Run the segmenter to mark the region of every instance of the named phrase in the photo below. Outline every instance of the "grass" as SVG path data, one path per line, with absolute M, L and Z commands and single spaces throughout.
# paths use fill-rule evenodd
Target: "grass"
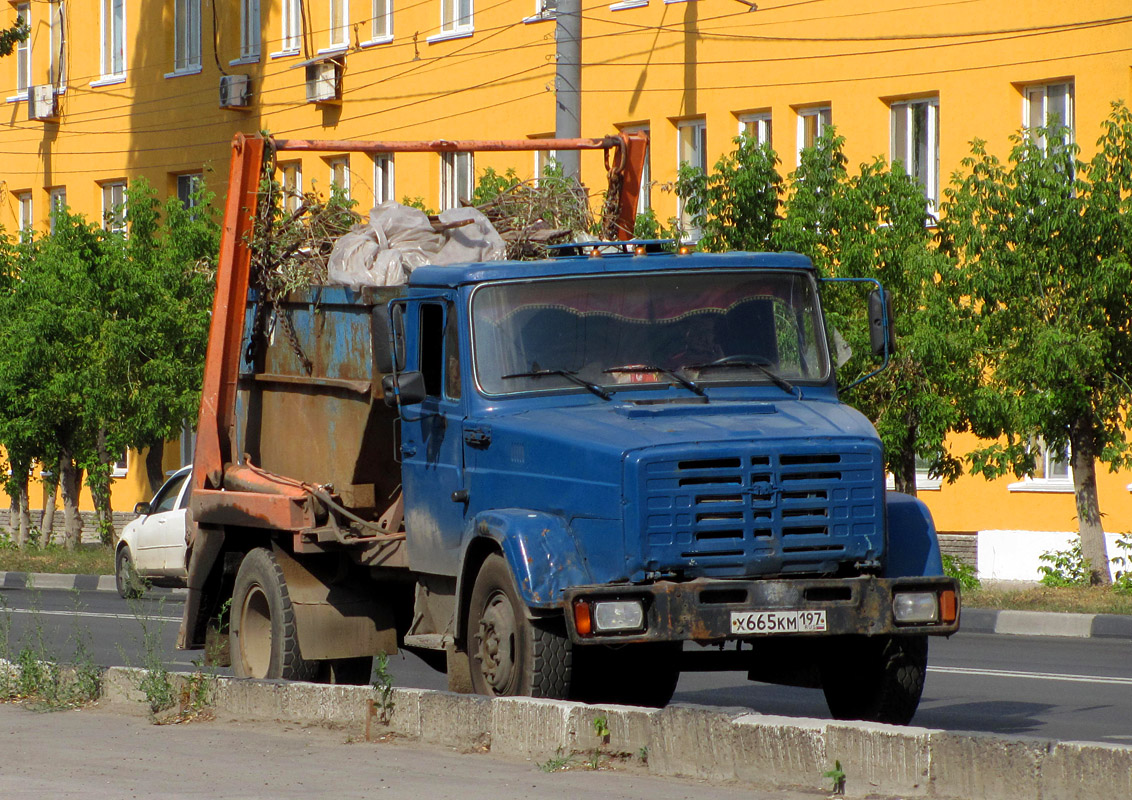
M 17 572 L 79 574 L 110 575 L 114 574 L 114 553 L 111 547 L 99 544 L 87 544 L 81 545 L 73 551 L 68 551 L 61 545 L 52 545 L 44 547 L 28 547 L 22 550 L 11 547 L 0 547 L 0 572 Z
M 1132 594 L 1120 593 L 1106 587 L 1053 587 L 1038 585 L 1015 588 L 983 587 L 963 591 L 962 597 L 964 606 L 974 608 L 1083 613 L 1132 614 Z

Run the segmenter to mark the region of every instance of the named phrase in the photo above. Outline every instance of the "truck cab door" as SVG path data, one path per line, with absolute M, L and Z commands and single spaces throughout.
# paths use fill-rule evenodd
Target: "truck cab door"
M 451 301 L 420 301 L 407 315 L 405 337 L 407 365 L 420 371 L 423 376 L 426 396 L 421 403 L 401 408 L 402 485 L 405 504 L 406 541 L 411 567 L 417 571 L 448 575 L 456 574 L 467 505 L 464 501 L 463 422 L 465 415 L 461 386 L 457 311 Z

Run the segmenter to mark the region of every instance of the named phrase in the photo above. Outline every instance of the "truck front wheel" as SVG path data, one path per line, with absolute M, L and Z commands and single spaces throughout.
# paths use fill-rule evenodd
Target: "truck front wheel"
M 569 690 L 571 667 L 571 646 L 561 623 L 556 626 L 551 622 L 530 620 L 506 562 L 500 555 L 493 554 L 486 559 L 477 577 L 471 594 L 469 620 L 469 653 L 472 685 L 475 693 L 493 696 L 521 695 L 565 700 Z
M 854 636 L 845 638 L 832 647 L 825 649 L 820 668 L 823 689 L 830 712 L 836 719 L 855 719 L 903 725 L 911 721 L 917 709 L 923 689 L 927 663 L 928 644 L 926 636 L 906 636 L 874 637 Z
M 294 615 L 283 572 L 271 551 L 264 548 L 255 548 L 247 554 L 240 565 L 234 585 L 229 636 L 233 671 L 237 677 L 267 679 L 314 680 L 318 663 L 304 660 L 300 652 Z

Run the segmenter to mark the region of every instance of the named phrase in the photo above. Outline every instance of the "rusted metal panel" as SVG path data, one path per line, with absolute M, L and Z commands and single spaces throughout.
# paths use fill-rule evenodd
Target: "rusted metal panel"
M 193 516 L 198 522 L 211 525 L 267 528 L 281 531 L 300 530 L 314 526 L 316 521 L 309 498 L 290 497 L 282 495 L 251 492 L 207 490 L 203 489 L 194 492 L 191 502 Z

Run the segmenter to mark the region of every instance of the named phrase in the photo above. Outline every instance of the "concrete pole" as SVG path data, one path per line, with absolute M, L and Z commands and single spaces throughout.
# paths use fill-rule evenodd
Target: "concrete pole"
M 556 14 L 556 72 L 555 85 L 556 105 L 555 138 L 577 138 L 581 137 L 581 33 L 582 25 L 580 0 L 558 0 Z M 556 159 L 563 169 L 564 175 L 580 178 L 580 151 L 563 151 L 556 154 Z

